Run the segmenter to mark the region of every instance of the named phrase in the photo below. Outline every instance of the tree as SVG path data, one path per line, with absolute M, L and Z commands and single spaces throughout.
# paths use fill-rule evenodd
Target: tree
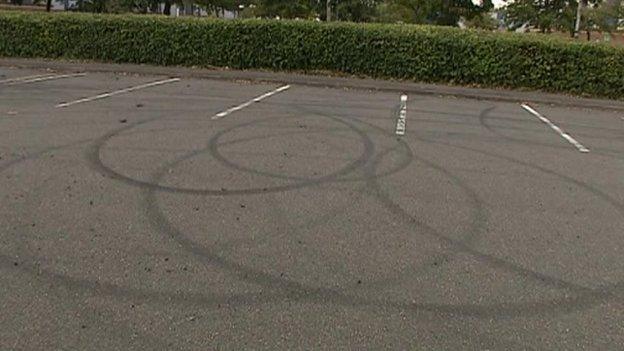
M 492 0 L 485 0 L 479 5 L 475 4 L 470 0 L 388 0 L 379 6 L 380 16 L 380 20 L 386 22 L 397 22 L 418 23 L 456 26 L 460 18 L 471 19 L 484 13 L 486 13 L 493 8 Z
M 96 8 L 97 12 L 119 13 L 123 13 L 132 12 L 144 14 L 148 13 L 158 13 L 159 9 L 160 0 L 103 0 L 102 2 L 104 3 L 100 9 L 100 7 Z
M 590 38 L 590 31 L 594 28 L 603 32 L 609 33 L 609 34 L 616 30 L 618 26 L 619 19 L 624 16 L 624 11 L 621 2 L 618 0 L 613 0 L 609 1 L 604 1 L 600 3 L 597 3 L 590 7 L 586 8 L 583 14 L 584 20 L 584 27 L 588 34 L 588 41 Z
M 78 11 L 87 12 L 101 13 L 106 12 L 111 12 L 108 10 L 110 7 L 109 1 L 105 0 L 77 0 L 76 6 Z
M 244 0 L 196 0 L 196 4 L 202 7 L 209 13 L 213 13 L 217 17 L 221 17 L 226 11 L 235 12 L 239 12 L 241 4 L 244 7 L 250 3 L 250 1 Z
M 496 18 L 492 17 L 492 13 L 484 13 L 477 16 L 475 16 L 471 19 L 465 21 L 466 27 L 471 28 L 490 30 L 495 30 L 499 28 L 499 22 Z
M 332 9 L 332 20 L 359 22 L 371 22 L 375 20 L 377 16 L 377 6 L 384 1 L 381 0 L 331 0 L 330 5 Z M 316 13 L 320 14 L 320 20 L 326 20 L 326 8 L 327 0 L 318 0 L 314 6 Z
M 300 0 L 257 0 L 253 11 L 253 15 L 259 17 L 276 18 L 274 17 L 287 18 L 311 18 L 315 13 L 314 8 L 318 1 Z
M 567 31 L 572 35 L 574 34 L 574 25 L 578 4 L 577 0 L 515 0 L 505 7 L 505 16 L 508 27 L 513 30 L 521 27 L 527 25 L 537 28 L 543 33 L 551 32 L 553 29 L 557 29 Z

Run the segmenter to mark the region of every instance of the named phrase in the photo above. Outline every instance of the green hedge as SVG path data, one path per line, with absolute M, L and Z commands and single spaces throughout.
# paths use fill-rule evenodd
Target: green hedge
M 617 98 L 624 98 L 624 49 L 600 45 L 583 44 L 529 35 L 472 31 L 441 27 L 401 25 L 336 23 L 328 24 L 300 21 L 178 19 L 152 16 L 67 14 L 6 13 L 0 13 L 0 56 L 84 59 L 113 62 L 229 67 L 234 68 L 259 68 L 279 70 L 326 70 L 373 77 L 395 78 L 427 82 L 441 82 L 496 87 L 528 88 L 549 91 Z

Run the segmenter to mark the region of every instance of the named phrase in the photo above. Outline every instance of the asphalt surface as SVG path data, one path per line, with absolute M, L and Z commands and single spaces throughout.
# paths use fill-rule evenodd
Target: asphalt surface
M 583 153 L 518 103 L 450 98 L 408 94 L 405 136 L 394 135 L 401 106 L 401 93 L 297 86 L 275 93 L 281 85 L 188 78 L 129 91 L 118 91 L 171 77 L 88 72 L 83 76 L 34 81 L 10 79 L 56 72 L 0 66 L 0 350 L 408 349 L 413 350 L 620 350 L 624 348 L 624 117 L 621 112 L 530 104 L 532 108 L 591 151 Z M 252 99 L 274 91 L 257 103 Z

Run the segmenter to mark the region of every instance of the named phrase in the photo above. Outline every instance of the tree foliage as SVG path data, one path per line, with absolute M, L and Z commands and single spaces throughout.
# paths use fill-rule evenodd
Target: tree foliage
M 470 19 L 466 19 L 464 23 L 466 27 L 471 28 L 481 29 L 488 30 L 495 30 L 499 28 L 500 24 L 498 20 L 493 17 L 491 13 L 483 13 L 478 15 L 477 15 Z
M 564 30 L 573 33 L 576 15 L 576 11 L 578 4 L 577 0 L 514 0 L 506 6 L 506 19 L 510 29 L 516 29 L 526 25 L 538 28 L 542 33 L 550 32 L 555 29 Z
M 315 1 L 305 0 L 256 0 L 252 5 L 254 6 L 253 10 L 253 14 L 255 17 L 270 18 L 284 18 L 288 19 L 297 18 L 309 18 L 313 17 L 315 13 L 314 9 Z
M 334 0 L 334 18 L 342 21 L 361 22 L 372 22 L 376 20 L 377 16 L 377 7 L 383 1 L 377 0 Z M 319 13 L 323 13 L 322 9 Z
M 474 4 L 471 0 L 389 0 L 380 6 L 380 17 L 383 22 L 397 22 L 426 24 L 447 25 L 456 26 L 460 18 L 471 19 L 489 11 L 493 8 L 492 0 L 485 0 L 479 5 Z
M 492 9 L 492 0 L 483 0 L 482 5 L 476 5 L 470 0 L 329 0 L 334 20 L 356 22 L 396 22 L 426 24 L 457 25 L 460 18 L 471 20 Z M 160 10 L 160 4 L 164 1 L 165 9 L 169 8 L 172 3 L 182 4 L 190 1 L 197 6 L 218 17 L 225 11 L 240 12 L 246 17 L 296 19 L 326 19 L 327 0 L 79 0 L 78 5 L 78 10 L 88 12 L 114 12 L 155 13 Z M 168 14 L 168 10 L 162 11 Z
M 612 0 L 610 1 L 603 1 L 596 3 L 592 6 L 587 7 L 583 13 L 584 25 L 584 29 L 588 31 L 595 29 L 601 31 L 610 33 L 616 30 L 618 26 L 619 19 L 624 17 L 624 10 L 621 1 L 617 0 Z
M 577 13 L 577 9 L 579 5 L 578 0 L 515 0 L 506 6 L 505 10 L 506 20 L 510 29 L 516 29 L 523 26 L 527 26 L 538 28 L 541 32 L 546 33 L 555 30 L 565 31 L 573 35 L 575 30 L 575 24 Z M 617 28 L 618 19 L 623 15 L 621 4 L 619 0 L 582 0 L 581 6 L 583 10 L 581 12 L 581 28 L 590 31 L 592 30 L 611 31 Z
M 228 11 L 231 16 L 239 16 L 244 18 L 297 19 L 310 19 L 323 21 L 327 19 L 327 8 L 331 9 L 333 21 L 405 23 L 456 26 L 463 23 L 466 27 L 494 30 L 500 26 L 501 20 L 492 17 L 493 4 L 491 0 L 458 0 L 77 0 L 77 10 L 86 12 L 135 13 L 162 13 L 168 15 L 173 4 L 185 9 L 200 8 L 213 17 L 223 17 Z M 523 28 L 535 28 L 544 33 L 555 31 L 565 31 L 574 35 L 578 1 L 582 1 L 581 28 L 589 32 L 596 30 L 610 32 L 617 28 L 619 18 L 624 16 L 621 4 L 623 0 L 505 0 L 507 4 L 502 11 L 498 10 L 503 16 L 506 26 L 512 30 Z M 186 15 L 197 13 L 185 11 Z M 17 3 L 23 0 L 8 0 Z

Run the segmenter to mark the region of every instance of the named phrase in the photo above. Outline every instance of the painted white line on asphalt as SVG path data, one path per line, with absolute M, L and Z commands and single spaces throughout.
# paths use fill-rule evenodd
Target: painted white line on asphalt
M 35 75 L 25 76 L 0 80 L 0 84 L 17 82 L 30 79 L 37 78 L 53 76 L 55 74 L 42 74 L 38 75 Z
M 520 104 L 525 110 L 539 118 L 542 122 L 546 124 L 555 131 L 562 137 L 577 148 L 581 152 L 586 153 L 590 151 L 590 150 L 576 140 L 567 133 L 560 128 L 538 112 L 530 106 L 526 104 Z
M 23 84 L 30 83 L 44 81 L 60 79 L 66 78 L 77 77 L 85 76 L 87 74 L 83 73 L 78 73 L 74 74 L 66 74 L 60 75 L 44 76 L 42 77 L 23 80 L 18 81 L 7 84 L 9 85 Z
M 232 113 L 247 107 L 252 104 L 259 102 L 271 96 L 286 90 L 290 88 L 290 85 L 285 85 L 257 97 L 244 103 L 214 115 L 211 119 L 214 120 L 222 118 Z
M 402 96 L 401 94 L 401 101 L 399 113 L 399 116 L 397 120 L 395 134 L 401 136 L 405 134 L 406 128 L 407 105 L 407 95 L 403 94 Z
M 100 94 L 95 96 L 83 98 L 78 100 L 58 104 L 56 107 L 66 107 L 77 104 L 82 103 L 88 102 L 105 98 L 146 88 L 165 84 L 180 81 L 180 78 L 173 78 L 169 79 L 158 81 L 148 83 L 123 89 L 107 93 Z

